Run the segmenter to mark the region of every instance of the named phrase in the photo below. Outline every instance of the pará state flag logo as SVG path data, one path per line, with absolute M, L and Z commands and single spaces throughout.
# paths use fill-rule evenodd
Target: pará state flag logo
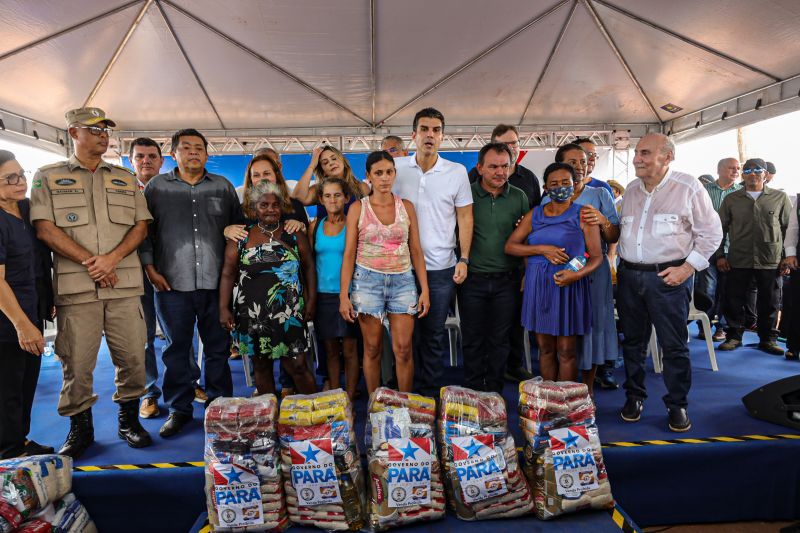
M 590 447 L 589 437 L 585 426 L 573 426 L 566 428 L 556 429 L 550 430 L 550 447 L 553 452 L 564 450 L 567 451 L 576 451 L 585 448 Z
M 388 440 L 388 458 L 389 462 L 397 462 L 410 461 L 424 463 L 431 463 L 431 440 L 427 438 L 394 438 Z
M 312 439 L 299 442 L 294 442 L 290 443 L 290 454 L 293 465 L 315 465 L 320 466 L 333 463 L 332 439 Z
M 452 437 L 453 451 L 453 457 L 454 461 L 460 461 L 469 459 L 486 457 L 494 455 L 494 437 L 490 434 L 482 434 L 466 437 Z
M 252 470 L 235 464 L 226 464 L 214 462 L 209 465 L 212 473 L 215 485 L 221 485 L 221 486 L 239 483 L 246 483 L 252 481 L 258 482 L 257 474 Z

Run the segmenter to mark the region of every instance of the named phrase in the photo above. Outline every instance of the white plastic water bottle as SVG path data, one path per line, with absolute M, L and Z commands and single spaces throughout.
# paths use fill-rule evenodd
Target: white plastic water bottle
M 52 342 L 47 342 L 45 345 L 43 356 L 48 357 L 55 355 L 54 347 L 54 343 Z
M 571 270 L 576 272 L 580 270 L 586 266 L 587 260 L 585 256 L 577 256 L 572 258 L 567 265 L 567 268 Z

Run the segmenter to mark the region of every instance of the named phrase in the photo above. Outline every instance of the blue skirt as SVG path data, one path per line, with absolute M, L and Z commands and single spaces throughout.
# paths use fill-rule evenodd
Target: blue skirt
M 553 265 L 549 262 L 529 261 L 525 279 L 521 324 L 527 330 L 537 333 L 558 336 L 585 335 L 590 331 L 592 320 L 591 296 L 589 278 L 583 278 L 572 284 L 565 287 L 557 287 L 552 276 L 557 272 L 565 269 L 565 265 Z
M 616 360 L 619 352 L 617 331 L 614 316 L 614 309 L 613 290 L 610 266 L 605 255 L 599 267 L 590 275 L 592 320 L 591 330 L 583 336 L 582 341 L 578 341 L 578 364 L 580 370 L 591 370 L 592 365 L 601 365 L 610 360 Z

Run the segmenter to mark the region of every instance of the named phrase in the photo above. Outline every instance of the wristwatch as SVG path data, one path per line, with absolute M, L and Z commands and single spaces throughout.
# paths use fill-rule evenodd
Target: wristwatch
M 469 259 L 465 257 L 460 257 L 457 262 L 459 263 L 463 263 L 467 265 L 469 265 Z

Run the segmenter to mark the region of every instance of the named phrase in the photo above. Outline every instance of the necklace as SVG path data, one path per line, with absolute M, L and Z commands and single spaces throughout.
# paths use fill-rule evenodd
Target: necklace
M 280 223 L 276 223 L 272 229 L 271 229 L 264 225 L 260 222 L 257 223 L 258 227 L 261 232 L 265 235 L 269 234 L 269 242 L 274 242 L 274 233 L 280 228 Z

